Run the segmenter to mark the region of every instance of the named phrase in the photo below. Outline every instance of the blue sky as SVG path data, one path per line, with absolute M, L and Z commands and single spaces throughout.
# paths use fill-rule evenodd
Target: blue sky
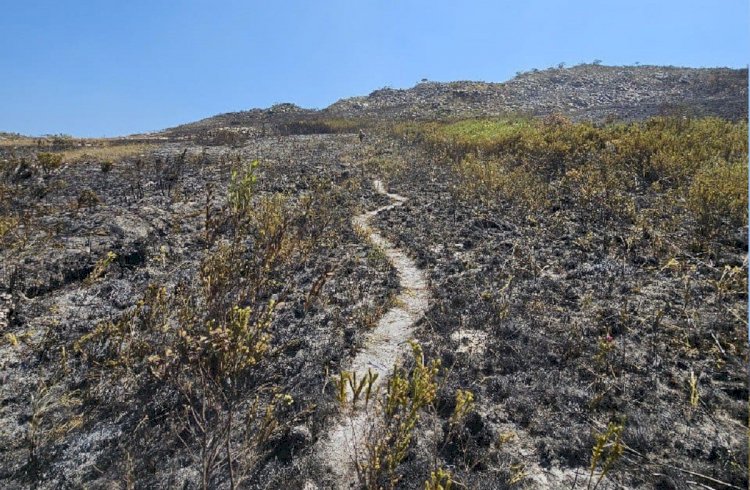
M 3 5 L 0 26 L 0 130 L 29 134 L 64 133 L 80 136 L 112 136 L 165 128 L 219 113 L 292 102 L 302 106 L 322 108 L 342 97 L 365 94 L 385 86 L 405 89 L 423 78 L 440 81 L 461 80 L 505 81 L 521 70 L 601 60 L 606 64 L 667 64 L 685 66 L 746 66 L 750 57 L 749 11 L 748 0 L 622 0 L 526 0 L 504 1 L 380 0 L 218 1 L 186 0 L 8 1 Z

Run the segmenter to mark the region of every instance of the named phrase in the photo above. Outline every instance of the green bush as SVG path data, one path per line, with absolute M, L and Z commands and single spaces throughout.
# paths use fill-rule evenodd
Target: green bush
M 45 152 L 41 152 L 37 154 L 37 159 L 41 168 L 45 174 L 49 175 L 53 171 L 61 166 L 62 162 L 62 155 L 53 153 Z

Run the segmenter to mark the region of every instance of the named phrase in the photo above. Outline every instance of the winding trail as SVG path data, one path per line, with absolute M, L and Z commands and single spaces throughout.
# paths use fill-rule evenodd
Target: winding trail
M 397 271 L 402 289 L 393 307 L 379 320 L 376 327 L 368 334 L 362 350 L 358 352 L 348 367 L 348 371 L 357 373 L 358 379 L 370 369 L 379 375 L 372 389 L 382 386 L 392 374 L 393 367 L 409 348 L 408 341 L 413 337 L 414 325 L 426 312 L 430 297 L 426 276 L 404 252 L 396 247 L 371 226 L 372 217 L 382 212 L 402 205 L 407 199 L 399 195 L 388 193 L 380 180 L 374 180 L 374 187 L 378 193 L 388 196 L 393 202 L 376 210 L 367 212 L 352 218 L 354 226 L 364 230 L 372 244 L 382 250 Z M 318 457 L 331 468 L 336 478 L 336 489 L 349 489 L 356 486 L 357 480 L 355 461 L 357 454 L 356 448 L 364 448 L 364 437 L 371 425 L 365 410 L 361 408 L 355 413 L 341 413 L 336 423 L 322 441 Z

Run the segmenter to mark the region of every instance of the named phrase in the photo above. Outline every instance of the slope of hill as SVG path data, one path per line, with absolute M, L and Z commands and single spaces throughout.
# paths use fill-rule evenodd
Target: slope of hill
M 151 135 L 102 141 L 59 138 L 59 142 L 0 134 L 0 488 L 109 488 L 347 488 L 350 481 L 365 488 L 558 489 L 747 488 L 747 404 L 747 70 L 585 66 L 522 73 L 506 83 L 424 82 L 408 90 L 383 89 L 312 111 L 289 104 L 216 116 Z

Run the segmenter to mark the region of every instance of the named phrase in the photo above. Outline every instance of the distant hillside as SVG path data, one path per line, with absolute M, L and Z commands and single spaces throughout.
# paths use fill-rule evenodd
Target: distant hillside
M 300 108 L 292 104 L 280 104 L 265 110 L 257 109 L 220 115 L 167 130 L 173 134 L 213 128 L 236 126 L 260 127 L 296 120 L 320 118 L 369 118 L 393 120 L 493 116 L 519 112 L 535 115 L 561 112 L 576 120 L 603 120 L 607 119 L 634 120 L 665 113 L 678 113 L 699 116 L 714 115 L 734 120 L 747 118 L 748 69 L 708 68 L 701 69 L 653 66 L 635 66 L 619 67 L 587 64 L 569 68 L 538 70 L 523 73 L 504 83 L 462 81 L 445 83 L 424 81 L 409 89 L 382 88 L 364 96 L 343 99 L 320 111 Z

